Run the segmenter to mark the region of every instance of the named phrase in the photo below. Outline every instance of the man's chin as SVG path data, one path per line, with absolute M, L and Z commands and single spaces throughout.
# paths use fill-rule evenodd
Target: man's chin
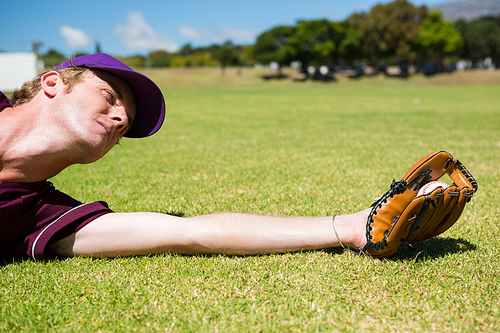
M 112 147 L 107 146 L 108 143 L 103 140 L 100 140 L 96 142 L 91 142 L 87 141 L 85 146 L 82 150 L 82 160 L 81 164 L 87 164 L 95 162 L 101 158 L 110 151 Z
M 89 164 L 95 162 L 103 157 L 104 157 L 107 152 L 103 154 L 101 154 L 95 157 L 91 157 L 81 162 L 81 164 Z

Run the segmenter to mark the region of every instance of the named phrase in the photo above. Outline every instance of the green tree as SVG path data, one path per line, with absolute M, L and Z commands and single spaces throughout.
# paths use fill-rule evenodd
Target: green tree
M 144 67 L 145 65 L 145 58 L 143 55 L 137 54 L 138 55 L 129 56 L 122 58 L 117 57 L 120 60 L 130 67 Z
M 293 60 L 300 60 L 304 66 L 309 64 L 321 65 L 326 64 L 332 67 L 334 60 L 339 54 L 335 52 L 342 39 L 342 30 L 339 24 L 325 19 L 308 21 L 302 20 L 297 23 L 293 34 L 286 42 L 287 48 Z
M 148 56 L 150 63 L 151 67 L 169 67 L 172 60 L 172 56 L 168 51 L 162 50 L 157 50 L 149 53 Z
M 343 33 L 343 37 L 338 46 L 338 57 L 346 63 L 350 65 L 353 65 L 355 61 L 361 60 L 365 57 L 363 52 L 364 34 L 362 31 L 355 27 L 355 25 L 351 24 L 349 19 L 348 19 L 340 23 Z
M 362 58 L 363 32 L 350 24 L 349 20 L 341 22 L 333 22 L 325 19 L 308 21 L 302 20 L 298 22 L 293 35 L 287 40 L 286 45 L 288 51 L 293 60 L 300 60 L 305 65 L 327 65 L 329 68 L 338 63 L 347 63 L 351 64 L 356 60 Z
M 215 59 L 219 61 L 221 69 L 221 74 L 224 75 L 226 67 L 230 65 L 238 65 L 238 48 L 234 46 L 232 42 L 228 40 L 220 46 L 215 45 L 212 55 Z
M 280 70 L 279 74 L 281 74 L 281 67 L 289 64 L 293 60 L 286 45 L 287 42 L 294 32 L 295 28 L 290 26 L 277 26 L 265 32 L 258 36 L 252 50 L 251 56 L 258 62 L 266 65 L 276 61 L 280 66 Z
M 433 62 L 439 67 L 443 65 L 443 61 L 446 56 L 457 55 L 461 52 L 463 45 L 462 37 L 452 23 L 448 21 L 444 22 L 442 18 L 442 14 L 438 11 L 433 11 L 421 26 L 419 35 L 415 40 L 415 44 L 418 51 L 424 58 Z
M 188 60 L 186 56 L 178 55 L 174 55 L 171 60 L 169 64 L 169 66 L 174 67 L 189 67 L 190 65 L 190 63 L 188 63 Z
M 98 40 L 96 40 L 95 43 L 95 53 L 100 53 L 102 52 L 101 47 L 100 41 Z
M 82 52 L 76 52 L 76 53 L 71 56 L 76 58 L 77 57 L 79 57 L 84 56 L 89 54 L 90 53 Z
M 32 49 L 34 53 L 38 56 L 39 55 L 39 51 L 40 49 L 43 45 L 43 43 L 39 41 L 35 41 L 33 42 L 32 43 Z
M 219 64 L 217 60 L 213 58 L 211 53 L 207 51 L 203 52 L 195 52 L 191 57 L 193 66 L 199 66 L 197 67 L 208 66 L 215 67 Z
M 242 45 L 240 48 L 238 55 L 238 61 L 242 66 L 246 66 L 250 65 L 254 62 L 252 57 L 253 51 L 253 45 Z
M 353 24 L 364 33 L 364 51 L 372 64 L 377 64 L 384 59 L 393 59 L 400 62 L 405 62 L 414 59 L 416 55 L 413 45 L 414 39 L 419 35 L 420 27 L 428 15 L 427 7 L 423 6 L 417 8 L 412 4 L 406 0 L 396 0 L 387 4 L 380 4 L 375 6 L 366 14 L 356 14 L 352 19 Z
M 485 59 L 487 57 L 491 57 L 498 67 L 500 64 L 500 16 L 498 17 L 486 17 L 481 19 L 468 22 L 462 19 L 458 20 L 455 24 L 455 26 L 462 36 L 464 44 L 463 50 L 461 56 L 474 62 Z
M 194 53 L 194 49 L 192 47 L 190 43 L 186 43 L 179 51 L 178 54 L 183 56 L 192 55 Z
M 40 56 L 40 59 L 42 59 L 46 67 L 50 67 L 51 68 L 61 63 L 62 62 L 68 60 L 65 56 L 54 49 L 49 49 L 45 54 Z

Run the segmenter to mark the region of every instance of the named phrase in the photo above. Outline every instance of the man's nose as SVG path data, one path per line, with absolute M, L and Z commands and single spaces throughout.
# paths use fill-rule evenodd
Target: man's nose
M 112 120 L 115 125 L 119 128 L 125 127 L 128 123 L 128 118 L 126 113 L 124 109 L 120 107 L 115 107 L 109 114 L 109 116 Z

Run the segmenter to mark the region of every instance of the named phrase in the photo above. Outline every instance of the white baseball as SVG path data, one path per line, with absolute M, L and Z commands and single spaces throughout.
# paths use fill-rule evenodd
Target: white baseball
M 418 191 L 417 196 L 418 196 L 430 193 L 431 192 L 436 189 L 436 188 L 441 187 L 444 189 L 448 188 L 450 186 L 449 185 L 443 182 L 439 181 L 433 181 L 426 184 Z

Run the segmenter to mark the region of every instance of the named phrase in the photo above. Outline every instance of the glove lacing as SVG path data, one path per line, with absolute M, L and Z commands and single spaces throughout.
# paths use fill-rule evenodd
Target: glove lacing
M 372 209 L 368 217 L 368 221 L 366 229 L 367 244 L 365 246 L 363 250 L 370 249 L 377 249 L 375 250 L 383 249 L 386 244 L 387 246 L 387 231 L 384 235 L 384 237 L 380 242 L 374 243 L 370 240 L 374 237 L 370 235 L 372 230 L 371 224 L 374 224 L 373 216 L 377 215 L 377 209 L 380 209 L 384 203 L 387 203 L 388 198 L 393 198 L 395 195 L 403 193 L 406 189 L 407 184 L 406 180 L 396 181 L 393 179 L 389 190 L 380 198 L 371 205 Z M 391 223 L 393 224 L 398 220 L 396 219 Z

